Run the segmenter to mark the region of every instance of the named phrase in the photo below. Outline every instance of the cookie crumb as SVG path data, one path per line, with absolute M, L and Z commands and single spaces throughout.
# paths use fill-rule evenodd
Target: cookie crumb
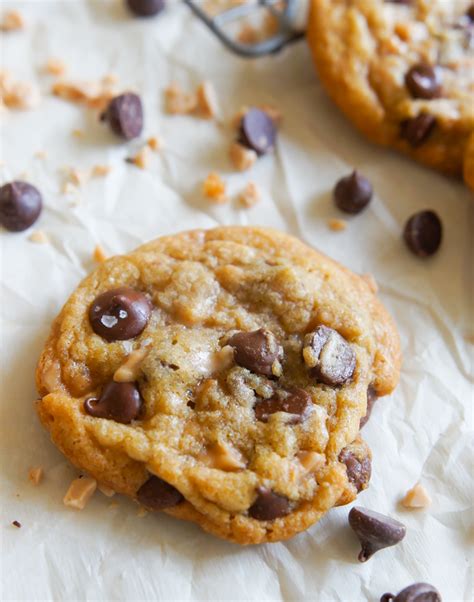
M 239 198 L 241 205 L 246 208 L 251 208 L 260 201 L 261 197 L 261 193 L 258 187 L 254 182 L 250 181 L 247 184 Z
M 75 168 L 71 167 L 64 167 L 62 170 L 64 174 L 65 181 L 64 181 L 62 189 L 63 193 L 67 193 L 75 190 L 80 187 L 87 182 L 89 176 L 85 171 L 81 171 Z
M 195 111 L 198 105 L 198 102 L 196 94 L 185 93 L 177 83 L 173 83 L 164 90 L 166 111 L 171 114 L 189 114 Z
M 245 171 L 249 169 L 253 166 L 257 159 L 257 153 L 253 150 L 245 147 L 237 142 L 235 142 L 231 145 L 229 153 L 230 159 L 233 165 L 237 170 L 241 171 Z
M 90 108 L 101 110 L 105 108 L 116 94 L 114 90 L 108 85 L 104 85 L 103 81 L 98 83 L 92 82 L 70 82 L 62 80 L 53 84 L 51 90 L 54 95 L 70 102 L 87 105 Z
M 328 220 L 328 225 L 331 230 L 336 231 L 343 231 L 347 229 L 347 223 L 345 220 L 334 218 Z
M 41 467 L 35 467 L 30 469 L 28 473 L 28 477 L 31 483 L 36 486 L 39 485 L 43 477 L 43 468 Z
M 105 262 L 108 257 L 103 247 L 99 244 L 97 244 L 94 249 L 92 257 L 95 262 L 100 263 Z
M 149 152 L 149 147 L 144 145 L 135 156 L 126 159 L 127 162 L 135 165 L 141 169 L 146 169 L 148 166 L 150 157 Z
M 432 500 L 424 486 L 419 483 L 417 483 L 414 487 L 407 491 L 405 496 L 401 502 L 404 507 L 414 509 L 421 509 L 429 507 L 431 504 Z
M 378 292 L 379 288 L 377 283 L 373 275 L 369 273 L 366 273 L 361 275 L 361 277 L 367 284 L 372 292 L 375 294 Z
M 21 528 L 22 526 L 20 522 L 16 520 L 14 520 L 13 522 L 12 520 L 12 525 L 16 527 L 17 528 Z
M 203 183 L 202 189 L 204 196 L 214 203 L 217 204 L 224 204 L 229 200 L 226 194 L 226 184 L 219 175 L 215 172 L 210 172 Z
M 39 104 L 40 98 L 39 90 L 33 85 L 26 82 L 17 81 L 13 80 L 9 72 L 0 69 L 0 104 L 8 108 L 23 110 L 35 108 Z
M 141 364 L 148 354 L 150 350 L 147 346 L 136 350 L 135 350 L 130 353 L 123 364 L 115 371 L 113 378 L 114 381 L 119 383 L 132 382 L 136 381 L 141 372 Z
M 34 157 L 38 159 L 44 160 L 47 159 L 47 152 L 44 150 L 39 150 L 34 153 Z
M 79 138 L 85 137 L 84 136 L 84 131 L 80 129 L 73 129 L 71 133 L 74 137 Z
M 242 44 L 248 45 L 252 45 L 257 43 L 260 39 L 259 31 L 255 26 L 248 22 L 244 22 L 238 32 L 237 37 L 237 41 Z
M 99 491 L 107 497 L 109 497 L 109 498 L 114 496 L 116 492 L 111 488 L 103 484 L 100 484 L 99 482 L 98 487 Z
M 148 147 L 152 150 L 156 152 L 160 152 L 162 149 L 163 144 L 161 139 L 157 136 L 153 136 L 153 137 L 148 138 L 147 143 Z
M 46 234 L 41 230 L 35 230 L 37 231 L 33 231 L 28 237 L 28 240 L 35 243 L 41 244 L 45 244 L 49 243 L 49 240 Z
M 0 24 L 0 30 L 4 32 L 8 32 L 22 30 L 25 26 L 25 22 L 23 16 L 17 10 L 11 10 L 4 13 L 1 19 Z
M 148 512 L 145 507 L 141 506 L 140 506 L 136 514 L 137 517 L 141 518 L 145 517 L 148 513 Z
M 63 76 L 66 71 L 66 67 L 65 63 L 61 60 L 57 58 L 52 57 L 47 60 L 44 70 L 47 73 L 54 76 Z
M 198 87 L 196 92 L 197 100 L 197 111 L 200 115 L 202 117 L 206 119 L 211 119 L 217 116 L 219 112 L 219 104 L 217 94 L 215 89 L 211 82 L 207 81 L 203 81 Z
M 104 76 L 101 81 L 104 86 L 107 87 L 113 86 L 118 83 L 118 78 L 116 74 L 110 73 Z
M 103 177 L 107 175 L 111 171 L 111 167 L 110 166 L 98 164 L 98 165 L 93 166 L 91 173 L 92 178 L 93 177 Z
M 79 510 L 83 510 L 90 498 L 96 490 L 97 483 L 95 479 L 87 477 L 80 477 L 73 480 L 63 500 L 64 505 Z

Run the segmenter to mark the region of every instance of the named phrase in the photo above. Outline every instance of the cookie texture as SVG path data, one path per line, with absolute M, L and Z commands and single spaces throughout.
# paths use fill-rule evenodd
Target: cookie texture
M 308 41 L 323 85 L 339 107 L 359 130 L 373 142 L 396 148 L 420 162 L 447 174 L 464 178 L 467 185 L 474 187 L 472 134 L 474 130 L 474 53 L 473 30 L 474 4 L 469 0 L 312 0 L 308 30 Z
M 266 228 L 224 227 L 206 231 L 197 230 L 159 238 L 124 256 L 111 257 L 82 282 L 57 316 L 37 367 L 38 413 L 54 442 L 73 463 L 109 488 L 134 498 L 147 507 L 195 522 L 211 533 L 242 544 L 284 540 L 309 527 L 335 505 L 349 502 L 367 485 L 370 474 L 370 450 L 359 437 L 359 425 L 366 412 L 368 386 L 380 397 L 391 392 L 397 383 L 400 365 L 399 339 L 394 323 L 365 280 L 294 238 Z

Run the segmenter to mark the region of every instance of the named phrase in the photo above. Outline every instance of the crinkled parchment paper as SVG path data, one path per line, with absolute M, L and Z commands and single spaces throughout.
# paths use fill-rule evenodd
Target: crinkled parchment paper
M 1 596 L 3 600 L 266 600 L 375 601 L 386 591 L 396 591 L 415 581 L 429 581 L 440 589 L 446 602 L 472 599 L 471 548 L 473 542 L 472 483 L 472 317 L 472 200 L 462 186 L 362 140 L 330 104 L 317 80 L 304 41 L 276 56 L 249 62 L 230 55 L 178 0 L 169 0 L 170 11 L 154 20 L 131 19 L 118 0 L 36 0 L 14 3 L 28 22 L 24 32 L 1 34 L 1 62 L 19 79 L 38 82 L 44 97 L 38 109 L 4 115 L 1 133 L 2 182 L 24 173 L 44 194 L 45 209 L 35 228 L 46 232 L 51 244 L 35 244 L 24 234 L 1 233 L 2 389 L 0 431 L 1 485 Z M 78 281 L 93 268 L 92 250 L 99 242 L 110 254 L 123 253 L 160 234 L 221 224 L 259 224 L 280 228 L 296 235 L 356 271 L 373 273 L 400 329 L 404 355 L 401 383 L 394 394 L 378 403 L 364 434 L 375 455 L 371 488 L 360 496 L 358 503 L 399 518 L 409 527 L 404 543 L 380 553 L 363 566 L 356 561 L 358 545 L 346 522 L 349 508 L 335 509 L 316 526 L 286 543 L 243 548 L 216 539 L 192 525 L 161 515 L 136 516 L 137 508 L 131 501 L 96 494 L 82 513 L 63 507 L 62 498 L 75 472 L 42 431 L 33 409 L 35 365 L 51 322 Z M 243 104 L 273 102 L 285 113 L 275 156 L 261 159 L 250 174 L 232 174 L 226 157 L 231 130 L 220 128 L 215 122 L 164 114 L 161 90 L 174 79 L 190 90 L 204 78 L 212 80 L 219 94 L 223 117 L 228 118 Z M 39 72 L 52 55 L 66 62 L 69 78 L 95 80 L 113 71 L 122 89 L 138 89 L 143 96 L 146 114 L 146 135 L 160 135 L 167 145 L 161 156 L 153 155 L 148 171 L 123 162 L 136 146 L 120 144 L 86 109 L 48 95 L 51 81 Z M 377 195 L 365 213 L 350 219 L 345 232 L 331 232 L 326 220 L 339 216 L 329 195 L 335 181 L 356 165 L 372 180 Z M 426 207 L 438 211 L 446 228 L 442 249 L 432 260 L 422 261 L 409 254 L 400 238 L 402 227 L 409 215 Z M 200 197 L 200 182 L 212 168 L 223 174 L 236 194 L 250 178 L 261 184 L 264 200 L 248 211 L 233 203 L 215 208 Z M 60 193 L 59 167 L 66 165 L 85 170 L 98 163 L 111 165 L 110 175 L 83 184 L 78 202 Z M 398 501 L 419 479 L 429 491 L 434 502 L 428 511 L 403 511 Z M 36 488 L 27 481 L 28 468 L 39 464 L 45 468 L 45 480 Z M 70 135 L 75 128 L 85 131 L 82 139 Z M 34 158 L 35 151 L 47 151 L 47 159 Z M 21 530 L 10 525 L 13 520 L 21 521 Z

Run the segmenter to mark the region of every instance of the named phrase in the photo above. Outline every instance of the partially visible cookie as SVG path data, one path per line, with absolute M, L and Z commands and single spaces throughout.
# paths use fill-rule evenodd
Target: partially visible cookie
M 263 228 L 227 227 L 207 231 L 199 230 L 160 238 L 127 255 L 109 258 L 78 286 L 55 321 L 37 369 L 38 413 L 54 442 L 73 463 L 107 487 L 135 498 L 146 507 L 199 523 L 205 530 L 242 544 L 284 540 L 309 527 L 333 506 L 350 501 L 367 485 L 370 474 L 370 450 L 358 437 L 359 425 L 366 412 L 368 387 L 380 396 L 390 393 L 397 383 L 400 364 L 399 339 L 392 320 L 365 281 L 291 236 Z
M 312 0 L 308 29 L 308 39 L 321 80 L 332 98 L 359 130 L 374 142 L 396 148 L 423 163 L 449 175 L 464 177 L 466 183 L 474 188 L 472 135 L 474 130 L 474 3 L 469 0 Z

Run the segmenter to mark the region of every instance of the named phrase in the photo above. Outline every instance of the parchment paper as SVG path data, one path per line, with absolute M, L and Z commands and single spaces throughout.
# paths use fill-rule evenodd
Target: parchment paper
M 42 229 L 52 242 L 41 245 L 28 241 L 29 232 L 14 234 L 1 231 L 2 394 L 0 427 L 1 487 L 1 592 L 3 600 L 263 600 L 376 601 L 386 591 L 396 592 L 414 581 L 427 581 L 438 587 L 447 601 L 472 599 L 471 545 L 473 541 L 472 484 L 472 345 L 465 336 L 472 333 L 472 200 L 460 183 L 449 180 L 362 140 L 331 104 L 318 83 L 304 41 L 276 56 L 249 62 L 230 55 L 177 0 L 164 15 L 147 21 L 130 18 L 119 0 L 13 2 L 28 22 L 26 31 L 1 35 L 1 60 L 18 79 L 37 82 L 43 92 L 42 104 L 34 111 L 9 113 L 1 129 L 2 183 L 27 171 L 27 178 L 43 192 L 46 207 L 35 229 Z M 320 523 L 287 543 L 242 548 L 207 535 L 196 526 L 159 515 L 136 516 L 136 505 L 125 499 L 107 498 L 98 491 L 82 513 L 63 507 L 62 499 L 75 472 L 44 434 L 33 410 L 35 364 L 54 316 L 82 277 L 93 268 L 92 250 L 98 242 L 111 254 L 125 252 L 154 237 L 192 227 L 210 227 L 220 224 L 260 224 L 288 230 L 356 271 L 373 273 L 400 329 L 404 355 L 401 383 L 392 397 L 379 401 L 364 434 L 375 455 L 372 483 L 358 503 L 401 519 L 409 528 L 404 543 L 380 553 L 364 565 L 356 562 L 358 543 L 347 525 L 348 507 L 333 510 Z M 97 80 L 110 71 L 117 74 L 122 89 L 138 89 L 144 98 L 147 135 L 160 135 L 167 145 L 161 156 L 154 156 L 148 171 L 123 162 L 137 145 L 122 145 L 85 109 L 48 95 L 51 81 L 39 72 L 51 55 L 65 61 L 70 78 Z M 244 104 L 274 102 L 285 115 L 275 155 L 261 159 L 250 174 L 232 174 L 226 157 L 231 132 L 205 120 L 164 115 L 161 90 L 174 79 L 190 90 L 205 77 L 213 82 L 221 100 L 223 118 L 228 118 Z M 336 234 L 327 227 L 327 218 L 342 217 L 332 205 L 330 192 L 336 179 L 347 173 L 355 165 L 374 183 L 375 198 L 364 214 L 350 219 L 348 230 Z M 443 220 L 445 237 L 439 254 L 426 262 L 413 257 L 400 241 L 403 224 L 411 214 L 426 207 L 436 210 Z M 223 174 L 236 194 L 250 178 L 263 187 L 264 200 L 250 210 L 239 209 L 235 203 L 213 208 L 199 196 L 200 181 L 213 169 Z M 84 184 L 77 207 L 60 190 L 59 167 L 66 165 L 85 170 L 98 162 L 112 166 L 111 174 Z M 405 511 L 398 500 L 420 479 L 434 498 L 428 511 Z M 27 480 L 28 468 L 43 465 L 45 479 L 36 489 Z M 83 139 L 71 136 L 74 127 L 85 131 Z M 44 161 L 33 156 L 39 149 L 49 153 Z M 21 521 L 21 530 L 10 525 L 13 520 Z

